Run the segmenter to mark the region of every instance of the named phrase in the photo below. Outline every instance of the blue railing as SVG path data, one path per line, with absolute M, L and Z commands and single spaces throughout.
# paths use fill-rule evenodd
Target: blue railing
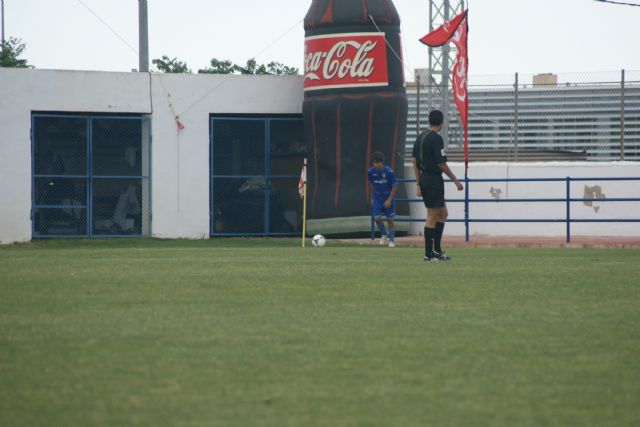
M 465 197 L 457 199 L 446 199 L 447 203 L 464 203 L 464 218 L 448 219 L 447 222 L 465 223 L 465 238 L 468 243 L 470 239 L 470 223 L 566 223 L 566 239 L 568 244 L 571 240 L 571 223 L 640 223 L 640 218 L 628 219 L 611 218 L 603 219 L 577 219 L 571 217 L 571 202 L 640 202 L 640 198 L 625 197 L 619 198 L 571 198 L 571 183 L 585 181 L 640 181 L 640 177 L 589 177 L 577 178 L 567 177 L 565 178 L 516 178 L 494 179 L 477 179 L 465 178 Z M 471 183 L 489 183 L 491 182 L 509 183 L 514 182 L 560 182 L 565 183 L 566 193 L 565 197 L 559 198 L 540 198 L 486 199 L 469 197 L 469 188 Z M 551 219 L 531 218 L 514 218 L 510 219 L 484 218 L 470 218 L 470 206 L 474 203 L 564 203 L 566 207 L 566 216 L 562 218 Z M 396 218 L 395 222 L 424 222 L 425 218 Z M 422 199 L 416 198 L 398 198 L 395 202 L 422 203 Z M 371 222 L 371 239 L 375 239 L 375 223 L 372 215 Z M 400 179 L 398 183 L 415 183 L 416 179 Z M 449 179 L 444 182 L 451 182 Z

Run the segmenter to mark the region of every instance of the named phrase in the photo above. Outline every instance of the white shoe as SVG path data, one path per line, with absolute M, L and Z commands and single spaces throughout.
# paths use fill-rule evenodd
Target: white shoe
M 391 248 L 395 248 L 395 246 L 396 246 L 394 241 L 390 241 L 388 245 L 390 249 Z
M 388 240 L 386 239 L 388 239 L 387 235 L 382 235 L 380 239 L 379 244 L 382 246 L 386 245 Z

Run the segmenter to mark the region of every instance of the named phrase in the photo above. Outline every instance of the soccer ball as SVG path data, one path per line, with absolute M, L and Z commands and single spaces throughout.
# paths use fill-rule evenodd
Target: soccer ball
M 313 246 L 316 247 L 324 247 L 326 243 L 326 241 L 325 237 L 319 234 L 313 236 L 312 241 Z

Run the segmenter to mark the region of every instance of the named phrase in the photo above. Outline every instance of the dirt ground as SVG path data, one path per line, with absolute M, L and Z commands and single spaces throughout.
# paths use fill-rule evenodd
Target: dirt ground
M 470 241 L 465 243 L 465 237 L 451 236 L 444 235 L 442 243 L 443 247 L 496 247 L 519 248 L 559 248 L 563 247 L 570 248 L 640 248 L 640 236 L 634 237 L 572 237 L 571 242 L 567 243 L 565 238 L 555 237 L 551 238 L 529 237 L 471 236 Z M 396 238 L 396 246 L 424 246 L 424 240 L 422 236 L 409 236 Z M 377 245 L 379 240 L 361 239 L 352 239 L 343 242 Z

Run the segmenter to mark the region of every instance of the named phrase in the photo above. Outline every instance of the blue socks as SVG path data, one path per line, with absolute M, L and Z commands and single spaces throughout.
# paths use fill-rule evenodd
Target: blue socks
M 389 227 L 389 229 L 386 228 L 383 220 L 378 226 L 381 236 L 388 236 L 389 240 L 393 242 L 395 241 L 395 230 L 393 227 Z
M 383 236 L 387 235 L 387 231 L 384 222 L 382 222 L 378 225 L 381 235 Z

